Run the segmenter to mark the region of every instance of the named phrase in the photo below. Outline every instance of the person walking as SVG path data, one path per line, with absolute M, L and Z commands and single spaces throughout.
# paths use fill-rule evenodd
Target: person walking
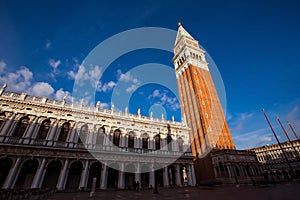
M 136 183 L 136 189 L 138 193 L 139 191 L 139 187 L 140 185 L 138 180 Z
M 134 181 L 133 184 L 133 191 L 136 192 L 136 181 Z

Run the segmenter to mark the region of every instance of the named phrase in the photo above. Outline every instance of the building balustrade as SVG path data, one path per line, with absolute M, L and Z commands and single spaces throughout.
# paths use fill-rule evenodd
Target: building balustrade
M 34 139 L 30 138 L 28 143 L 23 142 L 25 138 L 12 136 L 0 136 L 0 144 L 14 144 L 30 146 L 40 146 L 49 147 L 51 148 L 53 146 L 57 148 L 74 149 L 81 149 L 90 150 L 98 152 L 122 152 L 138 154 L 160 155 L 165 156 L 175 156 L 177 157 L 182 155 L 184 157 L 193 157 L 191 152 L 172 151 L 164 150 L 145 149 L 141 148 L 125 147 L 118 147 L 114 145 L 113 146 L 109 145 L 97 145 L 93 144 L 91 145 L 87 145 L 83 143 L 62 142 L 52 141 L 51 144 L 53 144 L 49 146 L 45 145 L 51 141 L 49 141 L 41 139 Z

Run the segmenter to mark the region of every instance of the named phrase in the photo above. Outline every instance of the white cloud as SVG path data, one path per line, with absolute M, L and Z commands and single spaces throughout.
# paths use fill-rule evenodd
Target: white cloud
M 49 64 L 53 69 L 55 72 L 57 68 L 61 63 L 61 61 L 59 60 L 55 61 L 54 59 L 50 59 L 49 62 Z
M 88 71 L 84 65 L 80 65 L 77 72 L 76 72 L 73 70 L 72 70 L 67 73 L 71 79 L 74 79 L 78 85 L 83 86 L 85 83 L 86 85 L 85 81 L 89 81 L 92 86 L 92 87 L 97 88 L 99 85 L 100 84 L 99 79 L 102 72 L 102 69 L 97 65 L 94 66 L 89 68 Z
M 32 95 L 45 97 L 49 97 L 54 93 L 54 89 L 53 88 L 49 83 L 43 82 L 38 82 L 36 83 L 29 89 L 29 93 L 33 94 Z
M 148 99 L 156 102 L 155 103 L 155 104 L 164 105 L 168 106 L 171 110 L 176 111 L 180 109 L 180 105 L 176 97 L 169 97 L 167 91 L 164 91 L 162 92 L 157 89 L 153 91 L 151 95 L 148 96 Z
M 66 95 L 67 97 L 67 101 L 71 101 L 70 102 L 72 101 L 72 96 L 70 92 L 69 91 L 65 91 L 63 90 L 65 89 L 61 88 L 55 92 L 55 99 L 60 100 L 62 100 Z
M 128 93 L 130 93 L 134 91 L 140 86 L 141 82 L 141 81 L 134 77 L 130 72 L 122 73 L 123 72 L 119 69 L 118 71 L 117 69 L 117 73 L 119 77 L 118 80 L 119 81 L 131 84 L 131 85 L 127 87 L 125 91 Z
M 296 119 L 298 114 L 299 109 L 298 105 L 297 105 L 293 107 L 292 111 L 291 111 L 287 114 L 286 118 L 288 121 L 292 121 Z
M 135 91 L 138 87 L 138 85 L 134 84 L 130 86 L 131 87 L 126 88 L 126 92 L 129 93 Z
M 26 67 L 22 66 L 17 70 L 14 72 L 8 72 L 4 70 L 6 66 L 5 62 L 4 61 L 0 61 L 0 82 L 2 84 L 6 82 L 8 86 L 8 91 L 19 92 L 37 96 L 52 98 L 60 99 L 61 101 L 66 94 L 68 96 L 67 101 L 71 101 L 72 99 L 71 93 L 61 88 L 55 92 L 54 88 L 48 83 L 46 82 L 34 82 L 33 79 L 33 73 Z
M 246 113 L 239 113 L 238 116 L 239 120 L 244 120 L 252 117 L 254 115 L 253 111 L 252 113 L 244 112 Z
M 115 82 L 111 81 L 102 85 L 101 83 L 100 83 L 97 88 L 97 91 L 104 92 L 109 91 L 117 85 Z
M 17 92 L 26 92 L 30 88 L 32 79 L 33 77 L 33 73 L 26 67 L 22 66 L 15 72 L 5 73 L 4 70 L 1 74 L 0 78 L 0 82 L 4 83 L 5 82 L 7 83 L 9 88 L 14 91 Z
M 159 94 L 159 90 L 155 89 L 157 90 L 154 90 L 152 95 L 153 97 L 157 97 Z
M 226 117 L 227 121 L 230 121 L 231 120 L 233 116 L 231 115 L 232 114 L 227 111 Z
M 119 75 L 119 81 L 121 81 L 128 82 L 133 80 L 134 79 L 130 72 L 126 72 L 124 75 L 121 70 L 117 70 L 117 74 Z
M 102 102 L 104 103 L 100 103 L 100 108 L 104 108 L 108 109 L 110 106 L 108 103 Z
M 3 72 L 6 66 L 6 63 L 4 61 L 0 60 L 0 74 Z
M 49 41 L 47 41 L 45 45 L 45 48 L 48 49 L 51 47 L 51 42 Z
M 233 140 L 234 140 L 237 145 L 238 143 L 238 149 L 245 149 L 250 148 L 257 147 L 268 144 L 274 144 L 275 142 L 274 136 L 272 134 L 269 127 L 265 127 L 267 128 L 262 128 L 257 130 L 246 133 L 243 133 L 236 135 L 233 136 Z

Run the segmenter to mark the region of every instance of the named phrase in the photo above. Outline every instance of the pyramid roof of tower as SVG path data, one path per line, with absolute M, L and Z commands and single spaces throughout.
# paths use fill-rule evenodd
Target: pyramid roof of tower
M 178 26 L 178 30 L 175 42 L 175 46 L 183 36 L 186 37 L 190 39 L 194 39 L 183 27 L 179 21 Z

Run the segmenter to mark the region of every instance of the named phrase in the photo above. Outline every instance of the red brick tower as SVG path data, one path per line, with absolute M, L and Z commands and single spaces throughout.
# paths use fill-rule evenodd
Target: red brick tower
M 190 137 L 192 153 L 195 158 L 202 158 L 208 155 L 211 149 L 215 148 L 224 149 L 235 149 L 228 125 L 224 115 L 222 107 L 211 76 L 205 57 L 205 51 L 200 48 L 197 41 L 184 29 L 180 23 L 177 25 L 179 26 L 174 48 L 174 56 L 173 61 L 175 68 L 182 114 L 183 118 L 186 118 L 187 123 L 190 128 Z

